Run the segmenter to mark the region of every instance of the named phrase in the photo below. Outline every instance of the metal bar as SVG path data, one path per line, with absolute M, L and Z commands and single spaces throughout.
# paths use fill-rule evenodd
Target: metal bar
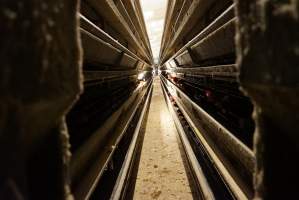
M 233 65 L 222 65 L 206 67 L 190 68 L 180 68 L 178 67 L 174 69 L 174 71 L 179 73 L 183 73 L 194 76 L 199 75 L 212 76 L 219 76 L 232 77 L 237 78 L 238 74 L 238 72 L 236 64 L 231 64 Z
M 222 56 L 234 54 L 235 50 L 235 43 L 234 39 L 235 35 L 235 26 L 236 18 L 233 18 L 208 35 L 203 39 L 195 44 L 196 45 L 191 46 L 191 50 L 195 53 L 200 56 L 199 60 L 203 60 L 215 58 Z
M 196 43 L 201 40 L 212 32 L 216 30 L 220 26 L 222 25 L 234 17 L 234 7 L 235 5 L 233 4 L 228 8 L 219 16 L 208 26 L 203 30 L 196 36 L 186 44 L 170 58 L 167 61 L 163 62 L 165 58 L 165 56 L 162 57 L 161 60 L 163 63 L 162 65 L 178 56 L 190 47 Z
M 208 153 L 210 157 L 213 161 L 219 172 L 233 193 L 236 198 L 241 200 L 246 199 L 248 199 L 248 197 L 241 187 L 239 186 L 229 171 L 222 162 L 221 160 L 214 151 L 213 149 L 200 131 L 196 126 L 193 121 L 189 116 L 184 107 L 179 101 L 175 101 L 179 107 L 185 118 L 188 122 L 194 132 L 195 132 L 205 149 Z M 163 83 L 166 84 L 165 80 L 163 80 Z M 240 154 L 242 154 L 241 151 Z
M 84 72 L 83 70 L 84 78 L 84 82 L 90 81 L 101 80 L 115 78 L 127 76 L 134 75 L 138 73 L 138 71 L 137 70 L 123 71 L 89 71 L 85 70 Z
M 226 147 L 234 157 L 235 158 L 246 168 L 246 170 L 252 173 L 254 172 L 254 167 L 255 159 L 253 151 L 250 149 L 231 133 L 217 121 L 199 106 L 194 102 L 182 91 L 175 85 L 171 82 L 166 79 L 165 77 L 161 76 L 163 81 L 166 83 L 166 82 L 174 87 L 177 92 L 186 99 L 187 99 L 190 104 L 203 116 L 206 122 L 207 123 L 213 127 L 213 129 L 219 138 L 221 138 L 223 146 L 224 145 L 226 145 Z M 238 151 L 235 150 L 238 149 Z
M 82 44 L 82 46 L 84 50 L 84 60 L 90 63 L 94 63 L 102 65 L 106 65 L 108 64 L 112 66 L 122 53 L 123 52 L 111 45 L 107 42 L 106 42 L 89 32 L 81 28 L 80 28 Z
M 142 47 L 140 42 L 135 36 L 127 23 L 116 6 L 114 1 L 112 0 L 105 0 L 101 1 L 93 0 L 88 0 L 94 7 L 97 11 L 99 13 L 103 16 L 104 16 L 106 20 L 110 22 L 113 27 L 124 35 L 129 42 L 137 48 L 140 52 L 150 63 L 151 59 L 147 53 L 146 53 L 144 48 Z
M 166 89 L 162 82 L 161 81 L 161 86 L 164 92 L 164 95 L 167 102 L 168 107 L 176 126 L 186 154 L 191 165 L 193 171 L 196 176 L 197 181 L 200 187 L 200 191 L 202 194 L 205 200 L 214 200 L 215 198 L 208 182 L 206 179 L 199 162 L 198 161 L 196 157 L 186 136 L 186 134 L 172 106 L 168 96 L 167 97 Z
M 85 174 L 83 179 L 82 179 L 74 192 L 76 199 L 82 200 L 89 199 L 105 169 L 105 166 L 107 166 L 120 140 L 124 134 L 127 129 L 143 98 L 145 94 L 139 99 L 134 108 L 131 108 L 132 111 L 129 117 L 124 126 L 119 134 L 110 135 L 110 140 L 105 142 L 107 148 L 103 148 L 101 154 L 94 162 L 89 159 L 97 152 L 99 137 L 100 139 L 104 136 L 98 131 L 84 143 L 76 153 L 75 151 L 71 165 L 71 177 L 73 177 L 77 174 L 82 172 L 83 162 L 86 166 L 86 164 L 91 163 L 91 167 L 87 173 Z M 136 89 L 134 93 L 138 93 L 140 89 Z M 145 91 L 149 89 L 151 82 L 150 83 Z M 131 98 L 134 96 L 132 94 Z M 90 149 L 90 151 L 87 150 Z
M 94 35 L 98 37 L 116 48 L 117 48 L 122 51 L 123 51 L 128 54 L 135 58 L 144 63 L 148 63 L 142 59 L 125 47 L 112 37 L 97 26 L 94 24 L 81 14 L 80 13 L 81 27 L 90 32 Z M 148 64 L 150 64 L 149 62 Z
M 134 132 L 133 138 L 128 151 L 126 155 L 125 160 L 123 164 L 115 186 L 111 195 L 110 200 L 117 200 L 121 199 L 122 194 L 125 183 L 127 181 L 128 177 L 129 170 L 132 163 L 133 155 L 134 157 L 134 152 L 136 148 L 137 142 L 137 140 L 139 136 L 140 129 L 144 119 L 147 108 L 148 109 L 151 96 L 151 93 L 153 89 L 153 88 L 152 84 L 150 90 L 148 93 L 148 95 L 144 106 L 141 113 L 140 118 L 137 124 L 136 128 Z
M 164 61 L 163 60 L 169 51 L 177 42 L 179 40 L 183 37 L 182 35 L 191 29 L 192 25 L 196 23 L 198 19 L 204 15 L 206 11 L 216 0 L 194 0 L 191 4 L 187 12 L 188 14 L 185 15 L 182 20 L 179 27 L 176 31 L 172 39 L 168 44 L 165 50 L 163 58 L 160 60 Z M 191 22 L 191 26 L 190 24 Z

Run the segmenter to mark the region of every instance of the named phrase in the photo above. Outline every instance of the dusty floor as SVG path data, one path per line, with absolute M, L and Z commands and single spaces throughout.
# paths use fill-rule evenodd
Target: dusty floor
M 186 200 L 193 199 L 192 196 L 180 151 L 179 149 L 177 137 L 177 130 L 169 112 L 163 96 L 159 78 L 156 76 L 154 83 L 153 94 L 149 112 L 141 155 L 136 184 L 134 195 L 134 199 L 137 200 L 158 199 L 173 200 L 181 199 Z

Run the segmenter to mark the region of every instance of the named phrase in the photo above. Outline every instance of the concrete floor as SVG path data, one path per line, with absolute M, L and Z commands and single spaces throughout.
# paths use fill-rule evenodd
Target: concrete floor
M 153 92 L 145 134 L 137 177 L 134 195 L 134 200 L 160 199 L 171 200 L 176 200 L 181 199 L 186 200 L 193 199 L 185 170 L 183 161 L 179 147 L 175 125 L 166 105 L 162 91 L 159 78 L 155 76 Z

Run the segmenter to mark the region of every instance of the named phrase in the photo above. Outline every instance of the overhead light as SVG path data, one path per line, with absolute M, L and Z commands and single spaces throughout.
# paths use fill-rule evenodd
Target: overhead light
M 145 76 L 145 72 L 142 72 L 138 74 L 137 78 L 139 81 L 144 80 Z
M 154 13 L 153 11 L 146 11 L 145 13 L 144 11 L 144 16 L 145 20 L 147 20 L 153 17 Z

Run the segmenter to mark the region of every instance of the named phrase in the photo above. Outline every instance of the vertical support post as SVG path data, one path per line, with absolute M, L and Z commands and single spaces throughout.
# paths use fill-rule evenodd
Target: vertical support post
M 299 148 L 299 77 L 299 1 L 297 0 L 236 0 L 237 28 L 237 61 L 240 72 L 239 80 L 243 89 L 251 98 L 255 105 L 255 111 L 254 116 L 256 124 L 255 141 L 254 149 L 257 159 L 255 176 L 254 180 L 255 184 L 255 195 L 256 199 L 291 199 L 297 196 L 298 190 L 296 183 L 299 177 L 299 166 L 298 162 Z
M 78 7 L 78 0 L 55 0 L 51 1 L 23 0 L 14 1 L 2 0 L 0 4 L 0 59 L 1 63 L 0 72 L 0 157 L 1 161 L 0 170 L 0 199 L 68 199 L 72 196 L 69 189 L 68 170 L 68 162 L 70 157 L 68 135 L 64 120 L 65 115 L 78 96 L 82 89 L 81 82 L 81 49 L 79 41 L 78 17 L 77 13 Z

